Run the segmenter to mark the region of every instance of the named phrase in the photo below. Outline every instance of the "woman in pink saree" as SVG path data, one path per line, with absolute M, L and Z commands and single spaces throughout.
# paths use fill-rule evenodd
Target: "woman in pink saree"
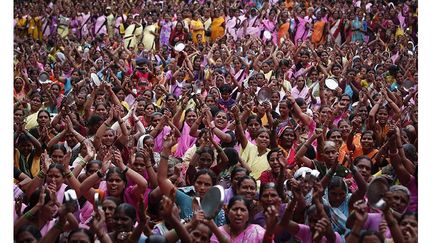
M 309 16 L 305 16 L 305 10 L 301 10 L 300 15 L 301 16 L 297 16 L 295 13 L 295 17 L 297 24 L 296 26 L 297 28 L 295 33 L 294 42 L 297 46 L 298 41 L 302 41 L 302 42 L 306 40 L 308 36 L 310 25 L 312 21 L 312 20 Z
M 263 23 L 264 31 L 269 31 L 271 34 L 271 40 L 275 46 L 276 44 L 277 46 L 277 36 L 276 25 L 277 23 L 275 18 L 276 14 L 276 12 L 272 10 L 269 14 L 267 18 L 263 20 Z M 266 41 L 265 37 L 262 38 L 264 38 L 263 41 Z
M 211 243 L 226 242 L 227 238 L 231 242 L 235 243 L 248 242 L 256 243 L 267 242 L 272 242 L 273 234 L 270 230 L 265 229 L 259 225 L 249 223 L 249 218 L 251 215 L 251 209 L 252 205 L 251 201 L 247 200 L 242 196 L 235 196 L 229 201 L 228 208 L 226 214 L 228 224 L 218 227 L 217 228 L 215 224 L 212 220 L 208 222 L 208 225 L 213 234 L 210 240 Z M 267 221 L 267 229 L 272 229 L 271 224 L 270 226 Z
M 184 109 L 178 109 L 177 112 L 174 117 L 173 120 L 174 125 L 180 130 L 181 130 L 181 135 L 178 141 L 177 146 L 175 153 L 175 157 L 183 157 L 183 156 L 187 150 L 195 144 L 196 140 L 196 138 L 190 135 L 190 129 L 193 124 L 196 120 L 197 119 L 197 115 L 194 109 L 190 108 L 183 113 Z M 185 118 L 181 119 L 183 114 Z

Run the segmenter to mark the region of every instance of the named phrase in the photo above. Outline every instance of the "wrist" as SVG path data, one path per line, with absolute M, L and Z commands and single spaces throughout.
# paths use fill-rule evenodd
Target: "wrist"
M 152 167 L 152 164 L 146 164 L 145 167 L 147 169 Z
M 73 175 L 72 171 L 68 170 L 66 171 L 65 169 L 65 174 L 64 175 L 66 179 L 68 179 L 72 177 Z
M 104 173 L 103 169 L 99 170 L 96 172 L 96 174 L 99 178 L 103 178 L 105 175 L 105 171 Z
M 38 178 L 43 179 L 45 178 L 45 174 L 44 171 L 40 170 L 38 174 L 37 175 Z
M 165 151 L 162 151 L 164 152 L 160 154 L 160 156 L 162 159 L 169 160 L 169 153 L 165 153 Z

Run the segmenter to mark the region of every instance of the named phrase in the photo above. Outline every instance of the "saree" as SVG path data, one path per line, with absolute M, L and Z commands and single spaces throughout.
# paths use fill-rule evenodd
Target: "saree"
M 341 235 L 345 234 L 347 230 L 346 226 L 346 222 L 349 215 L 349 201 L 351 197 L 352 194 L 348 192 L 348 187 L 345 183 L 346 195 L 344 201 L 337 207 L 332 207 L 330 204 L 328 196 L 329 193 L 327 188 L 326 187 L 323 200 L 323 204 L 329 206 L 330 208 L 330 212 L 331 216 L 330 221 L 331 221 L 333 230 Z
M 202 42 L 205 43 L 205 31 L 203 30 L 196 30 L 199 29 L 204 28 L 204 26 L 201 20 L 192 20 L 190 26 L 191 26 L 192 38 L 192 42 L 196 44 L 197 44 L 197 35 L 201 35 L 202 39 Z
M 330 33 L 333 37 L 336 44 L 341 45 L 342 43 L 342 33 L 341 35 L 342 25 L 343 21 L 341 19 L 337 19 L 336 21 L 331 24 L 330 29 Z
M 289 32 L 290 26 L 290 22 L 285 22 L 287 23 L 282 24 L 279 28 L 277 35 L 277 43 L 280 44 L 282 39 L 286 39 L 286 36 Z
M 361 44 L 364 40 L 364 36 L 362 32 L 361 31 L 363 30 L 363 26 L 362 22 L 357 19 L 359 18 L 357 18 L 351 22 L 352 27 L 352 31 L 351 42 L 354 42 L 359 41 Z
M 94 31 L 95 36 L 103 34 L 106 35 L 107 33 L 107 26 L 106 28 L 107 18 L 104 16 L 106 15 L 102 15 L 98 17 L 95 24 Z
M 31 17 L 29 21 L 29 24 L 28 33 L 33 39 L 37 40 L 41 40 L 42 38 L 42 29 L 41 31 L 42 25 L 42 18 L 40 17 Z
M 14 157 L 14 166 L 19 169 L 31 178 L 32 178 L 38 174 L 40 170 L 40 156 L 35 155 L 35 151 L 33 150 L 27 157 L 21 154 L 19 150 L 15 148 Z
M 157 28 L 157 24 L 151 24 L 153 25 L 146 26 L 143 31 L 143 38 L 142 42 L 145 50 L 154 50 L 155 48 L 155 38 L 156 36 L 151 32 L 156 32 L 158 27 Z
M 211 39 L 213 42 L 224 35 L 225 30 L 226 29 L 222 26 L 225 21 L 223 16 L 220 16 L 220 17 L 213 19 L 210 27 L 211 31 Z
M 63 38 L 64 38 L 69 35 L 69 29 L 70 21 L 72 21 L 68 18 L 63 16 L 60 16 L 59 19 L 59 24 L 57 30 L 58 34 Z
M 171 30 L 173 26 L 172 22 L 163 20 L 161 20 L 160 23 L 161 27 L 160 27 L 161 29 L 159 37 L 159 42 L 161 47 L 169 44 L 169 39 L 171 32 Z
M 86 37 L 89 35 L 88 23 L 89 23 L 91 15 L 89 14 L 91 13 L 85 13 L 87 14 L 82 13 L 78 18 L 78 21 L 80 25 L 79 30 L 79 35 L 81 38 Z
M 321 44 L 324 44 L 325 42 L 324 33 L 325 29 L 326 21 L 322 20 L 317 21 L 313 26 L 313 30 L 311 38 L 312 45 L 313 43 L 315 47 L 316 47 Z
M 265 229 L 259 225 L 255 224 L 250 224 L 247 228 L 236 237 L 232 239 L 230 233 L 225 230 L 224 226 L 220 226 L 219 228 L 220 232 L 232 242 L 234 243 L 251 242 L 257 243 L 262 242 L 264 237 L 265 231 Z M 214 243 L 219 242 L 216 236 L 213 234 L 210 240 L 211 243 Z
M 190 129 L 190 127 L 185 121 L 183 127 L 181 134 L 182 132 L 182 134 L 178 141 L 178 145 L 176 150 L 175 153 L 175 157 L 183 157 L 183 156 L 186 152 L 188 148 L 192 147 L 194 145 L 197 138 L 193 137 L 189 135 Z
M 131 25 L 130 25 L 126 28 L 124 36 L 124 44 L 125 48 L 129 49 L 130 48 L 134 49 L 136 46 L 139 38 L 141 37 L 143 29 L 142 26 L 143 25 L 133 24 Z
M 294 39 L 294 42 L 297 46 L 298 41 L 304 41 L 307 39 L 308 35 L 309 29 L 307 26 L 308 23 L 311 23 L 312 20 L 307 16 L 303 18 L 299 17 L 297 17 L 297 26 Z

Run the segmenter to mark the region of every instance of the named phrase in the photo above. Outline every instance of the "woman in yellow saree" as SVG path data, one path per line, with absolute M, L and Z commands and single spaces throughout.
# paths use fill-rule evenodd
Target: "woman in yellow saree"
M 220 16 L 213 19 L 212 18 L 212 23 L 210 27 L 211 29 L 211 38 L 212 42 L 216 41 L 216 40 L 224 35 L 225 29 L 225 20 L 222 11 L 218 9 L 216 9 L 215 12 L 215 16 Z
M 190 24 L 190 28 L 192 35 L 192 40 L 194 44 L 197 44 L 197 35 L 201 35 L 203 37 L 205 36 L 205 29 L 199 13 L 198 11 L 194 13 L 193 18 L 193 19 Z M 205 43 L 205 38 L 203 38 L 201 42 Z

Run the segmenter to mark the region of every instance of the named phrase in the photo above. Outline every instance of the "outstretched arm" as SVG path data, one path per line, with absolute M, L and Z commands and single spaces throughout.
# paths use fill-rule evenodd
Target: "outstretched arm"
M 172 134 L 169 134 L 165 139 L 163 143 L 163 149 L 160 155 L 161 155 L 157 176 L 158 185 L 161 191 L 164 195 L 170 195 L 171 191 L 176 189 L 175 188 L 175 187 L 172 183 L 168 178 L 168 161 L 172 146 L 176 143 L 176 140 Z

